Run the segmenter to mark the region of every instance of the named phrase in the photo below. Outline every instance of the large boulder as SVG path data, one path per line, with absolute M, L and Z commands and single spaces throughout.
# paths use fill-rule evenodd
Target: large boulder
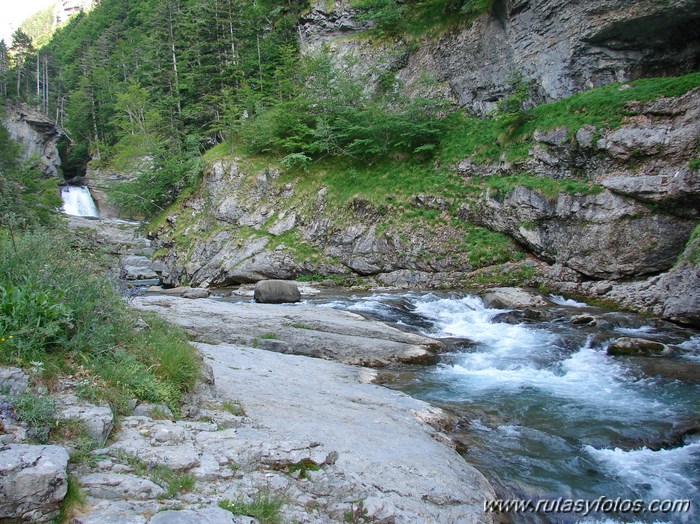
M 299 302 L 301 299 L 300 291 L 295 283 L 281 280 L 265 280 L 257 283 L 254 293 L 254 300 L 259 303 L 269 303 L 274 304 Z
M 62 446 L 12 445 L 0 448 L 0 519 L 21 519 L 26 521 L 39 522 L 49 521 L 58 515 L 60 503 L 67 493 L 68 481 L 67 467 L 69 458 L 68 453 Z

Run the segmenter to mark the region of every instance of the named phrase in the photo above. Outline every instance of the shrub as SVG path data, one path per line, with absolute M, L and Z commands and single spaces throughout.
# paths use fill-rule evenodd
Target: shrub
M 182 393 L 190 389 L 198 376 L 200 362 L 193 347 L 188 343 L 183 331 L 154 316 L 147 319 L 149 330 L 135 331 L 135 317 L 115 289 L 112 278 L 101 269 L 99 255 L 70 242 L 70 238 L 57 231 L 22 234 L 16 240 L 14 249 L 8 239 L 0 241 L 0 363 L 27 366 L 37 361 L 47 365 L 38 368 L 77 373 L 84 377 L 88 385 L 80 387 L 84 393 L 109 400 L 118 411 L 131 398 L 166 403 L 175 410 Z

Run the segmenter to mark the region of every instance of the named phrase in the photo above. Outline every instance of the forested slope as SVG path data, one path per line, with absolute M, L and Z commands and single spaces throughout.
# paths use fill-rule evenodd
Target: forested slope
M 663 312 L 668 291 L 650 292 L 647 280 L 673 269 L 697 224 L 698 180 L 698 60 L 697 1 L 683 0 L 669 2 L 600 0 L 583 5 L 554 0 L 362 1 L 335 4 L 226 0 L 103 0 L 92 12 L 72 18 L 39 53 L 25 50 L 22 68 L 8 70 L 4 77 L 9 96 L 20 96 L 55 116 L 67 131 L 63 167 L 66 178 L 85 175 L 94 189 L 105 189 L 126 215 L 153 218 L 151 229 L 162 244 L 157 254 L 166 283 L 226 284 L 270 277 L 373 276 L 392 285 L 462 285 L 475 282 L 473 272 L 496 264 L 520 262 L 495 281 L 543 283 L 576 292 L 604 294 L 621 279 L 641 279 L 646 294 L 627 305 Z M 37 53 L 40 82 L 34 99 Z

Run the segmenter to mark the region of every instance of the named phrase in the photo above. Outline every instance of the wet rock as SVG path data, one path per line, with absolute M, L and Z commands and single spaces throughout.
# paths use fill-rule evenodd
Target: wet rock
M 58 515 L 59 505 L 67 493 L 68 481 L 67 466 L 69 457 L 66 450 L 59 446 L 41 446 L 14 444 L 0 448 L 0 519 L 18 519 L 35 522 L 48 522 Z
M 10 367 L 0 367 L 0 392 L 6 392 L 12 395 L 19 394 L 27 388 L 29 383 L 29 377 L 20 368 Z
M 301 301 L 301 295 L 296 284 L 292 282 L 277 280 L 265 280 L 257 283 L 254 294 L 254 300 L 259 303 L 277 304 L 286 303 L 293 303 Z
M 665 344 L 642 338 L 621 337 L 611 343 L 607 348 L 608 355 L 641 356 L 667 356 L 672 353 L 672 349 Z
M 493 322 L 498 322 L 512 324 L 518 324 L 524 322 L 533 322 L 551 319 L 555 315 L 552 311 L 527 308 L 523 310 L 517 310 L 499 314 L 493 317 Z
M 485 306 L 489 308 L 505 309 L 518 308 L 529 308 L 548 305 L 548 302 L 538 294 L 521 288 L 511 287 L 504 287 L 502 288 L 494 288 L 486 291 L 482 296 L 483 301 Z

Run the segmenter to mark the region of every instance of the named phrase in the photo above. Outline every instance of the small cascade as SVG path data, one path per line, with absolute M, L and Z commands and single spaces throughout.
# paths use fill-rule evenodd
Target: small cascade
M 89 189 L 85 186 L 61 186 L 61 196 L 63 203 L 62 209 L 64 213 L 74 216 L 93 217 L 99 217 L 99 213 L 90 193 Z

